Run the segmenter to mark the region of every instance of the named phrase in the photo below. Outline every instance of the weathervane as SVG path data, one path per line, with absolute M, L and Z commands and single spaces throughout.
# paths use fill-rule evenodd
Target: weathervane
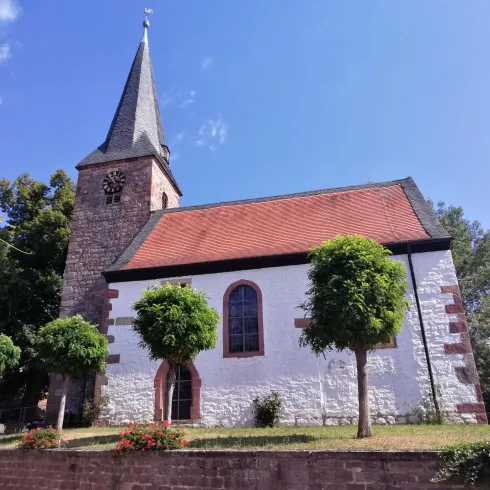
M 144 27 L 148 28 L 150 24 L 148 19 L 148 15 L 152 14 L 153 13 L 153 9 L 147 8 L 146 7 L 144 11 L 145 15 L 145 19 L 144 24 L 143 22 Z
M 150 23 L 148 19 L 148 15 L 152 14 L 154 10 L 147 8 L 146 7 L 144 11 L 145 15 L 145 19 L 143 23 L 144 28 L 144 32 L 142 41 L 143 43 L 147 43 L 148 42 L 147 35 L 147 31 L 150 25 Z

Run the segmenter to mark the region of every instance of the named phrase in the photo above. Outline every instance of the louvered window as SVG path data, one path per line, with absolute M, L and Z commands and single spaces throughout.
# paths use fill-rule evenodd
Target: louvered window
M 105 196 L 105 205 L 109 205 L 118 204 L 121 202 L 121 195 L 120 193 L 116 193 L 114 194 L 110 194 Z

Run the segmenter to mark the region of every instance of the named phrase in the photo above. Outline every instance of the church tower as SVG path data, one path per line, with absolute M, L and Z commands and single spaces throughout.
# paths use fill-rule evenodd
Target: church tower
M 63 285 L 60 316 L 64 317 L 79 314 L 89 321 L 97 324 L 101 323 L 107 286 L 101 273 L 109 267 L 127 247 L 149 218 L 152 211 L 164 208 L 178 207 L 182 194 L 170 169 L 169 150 L 165 143 L 148 42 L 149 20 L 143 22 L 144 34 L 135 57 L 105 141 L 77 165 L 78 177 L 74 211 Z M 58 411 L 60 393 L 57 380 L 53 379 L 50 385 L 47 414 Z M 67 408 L 78 410 L 81 388 L 72 391 L 67 401 Z

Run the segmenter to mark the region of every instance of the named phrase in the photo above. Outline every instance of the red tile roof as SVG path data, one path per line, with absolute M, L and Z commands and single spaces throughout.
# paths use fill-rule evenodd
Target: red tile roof
M 162 213 L 149 233 L 138 240 L 140 244 L 129 260 L 120 270 L 160 267 L 235 259 L 304 252 L 326 240 L 339 235 L 358 234 L 385 244 L 430 239 L 431 237 L 421 224 L 403 187 L 399 182 L 392 185 L 373 186 L 301 195 L 284 196 L 267 200 L 220 204 L 207 207 L 176 210 L 168 210 Z

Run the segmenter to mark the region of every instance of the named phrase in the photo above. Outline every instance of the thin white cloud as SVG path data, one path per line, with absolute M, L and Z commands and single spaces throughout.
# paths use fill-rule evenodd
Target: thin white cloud
M 178 133 L 175 138 L 175 143 L 179 143 L 183 141 L 185 134 L 185 133 L 186 132 L 182 131 Z
M 10 45 L 8 44 L 2 44 L 4 45 L 0 45 L 0 64 L 1 64 L 5 62 L 9 59 L 11 58 L 11 52 Z
M 207 57 L 203 60 L 202 65 L 202 69 L 205 70 L 212 68 L 214 64 L 214 59 L 210 57 Z
M 17 0 L 0 0 L 0 22 L 7 23 L 15 22 L 20 15 L 21 11 L 19 4 Z
M 199 130 L 195 144 L 201 147 L 206 147 L 211 151 L 216 151 L 220 145 L 224 144 L 227 137 L 229 126 L 223 119 L 221 115 L 217 114 L 216 119 L 208 119 L 204 121 Z
M 195 101 L 195 97 L 197 92 L 194 90 L 193 90 L 189 92 L 189 97 L 180 104 L 180 108 L 185 108 L 194 103 Z
M 170 94 L 166 93 L 165 92 L 161 98 L 160 96 L 160 104 L 162 108 L 164 108 L 174 103 L 174 99 Z

